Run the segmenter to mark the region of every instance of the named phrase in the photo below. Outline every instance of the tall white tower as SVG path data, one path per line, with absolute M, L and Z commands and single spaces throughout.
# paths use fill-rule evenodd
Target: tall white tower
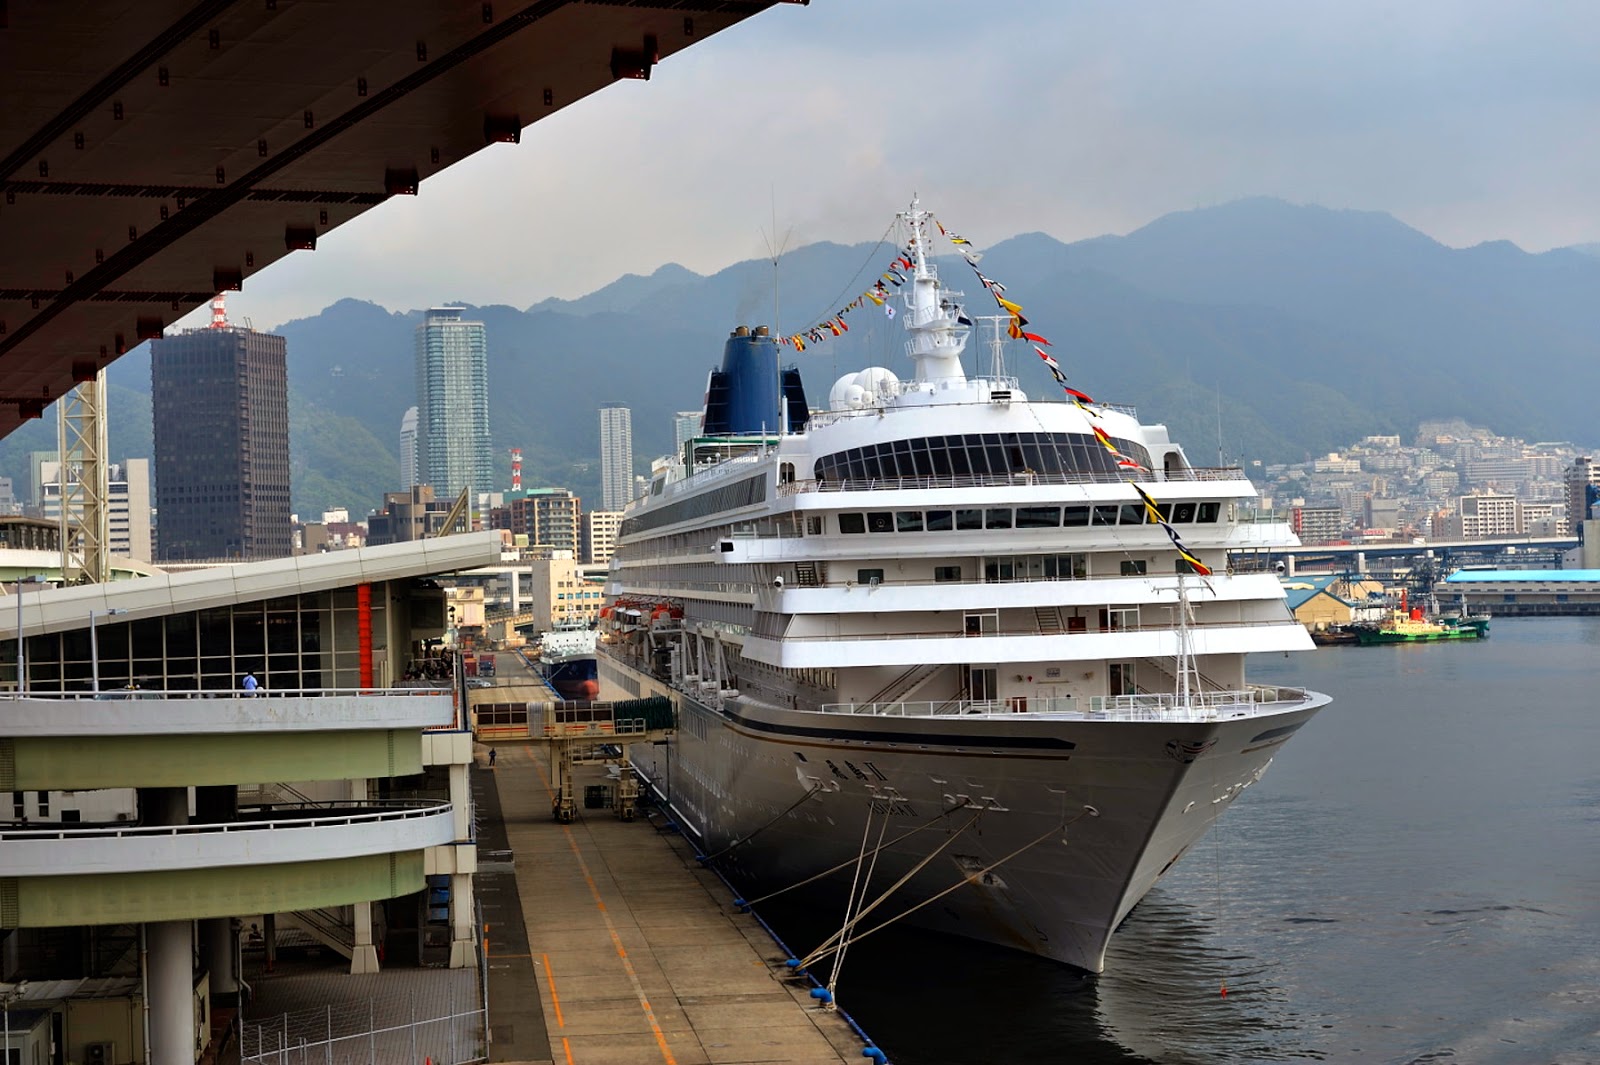
M 419 408 L 413 405 L 403 415 L 400 430 L 399 446 L 400 450 L 401 488 L 409 489 L 418 483 L 417 473 Z
M 602 509 L 609 511 L 621 511 L 633 497 L 633 456 L 631 426 L 631 410 L 625 406 L 613 404 L 600 408 L 600 430 Z

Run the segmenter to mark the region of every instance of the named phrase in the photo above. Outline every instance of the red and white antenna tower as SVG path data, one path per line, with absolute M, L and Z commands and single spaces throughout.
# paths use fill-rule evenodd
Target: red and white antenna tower
M 212 317 L 210 328 L 215 329 L 229 328 L 230 324 L 226 316 L 225 307 L 225 293 L 217 293 L 211 302 L 212 312 Z
M 522 488 L 522 450 L 518 448 L 510 448 L 512 462 L 511 467 L 511 492 L 519 492 Z

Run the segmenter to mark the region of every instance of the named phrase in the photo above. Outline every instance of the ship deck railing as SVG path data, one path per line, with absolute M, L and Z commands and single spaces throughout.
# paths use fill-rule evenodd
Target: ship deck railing
M 1043 631 L 1036 627 L 1018 629 L 944 630 L 893 632 L 883 631 L 769 635 L 758 632 L 754 634 L 782 643 L 851 642 L 945 639 L 974 639 L 1043 636 L 1057 637 L 1090 635 L 1154 633 L 1177 631 L 1171 620 L 1146 624 L 1125 624 L 1064 631 Z M 1248 620 L 1236 619 L 1194 621 L 1189 624 L 1192 630 L 1219 629 L 1299 627 L 1301 623 L 1286 613 L 1281 618 Z M 1146 604 L 1155 610 L 1170 611 L 1174 603 Z
M 956 717 L 972 715 L 1014 715 L 1019 714 L 1063 716 L 1089 720 L 1140 721 L 1205 721 L 1289 708 L 1308 699 L 1306 689 L 1253 684 L 1245 689 L 1195 692 L 1183 700 L 1175 693 L 1146 693 L 1112 696 L 1094 696 L 1084 699 L 1071 696 L 1041 697 L 1019 696 L 993 700 L 937 700 L 876 703 L 828 703 L 808 712 L 854 716 L 897 717 Z
M 796 480 L 778 485 L 779 495 L 793 495 L 820 492 L 892 491 L 930 489 L 957 489 L 1027 485 L 1103 484 L 1120 483 L 1128 479 L 1126 475 L 1115 471 L 1093 472 L 1023 472 L 1001 474 L 935 475 L 865 478 L 815 479 Z M 1241 467 L 1192 468 L 1163 472 L 1158 482 L 1215 482 L 1248 480 Z

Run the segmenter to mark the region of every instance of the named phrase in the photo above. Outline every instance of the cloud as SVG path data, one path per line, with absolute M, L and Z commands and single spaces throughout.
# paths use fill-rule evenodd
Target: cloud
M 1569 1 L 1526 6 L 1458 0 L 1180 3 L 1099 4 L 1046 0 L 986 4 L 925 0 L 914 6 L 865 0 L 816 0 L 808 7 L 780 5 L 665 60 L 649 82 L 620 82 L 534 125 L 517 145 L 497 145 L 424 182 L 419 197 L 391 200 L 253 279 L 234 305 L 261 324 L 274 324 L 350 295 L 405 309 L 452 297 L 525 306 L 549 296 L 578 297 L 625 273 L 647 273 L 672 260 L 704 274 L 766 253 L 774 230 L 791 242 L 874 240 L 914 191 L 971 237 L 987 244 L 1030 229 L 1067 239 L 1131 230 L 1166 212 L 1258 194 L 1340 207 L 1386 210 L 1452 245 L 1507 238 L 1533 250 L 1600 239 L 1600 145 L 1590 136 L 1600 99 L 1600 6 Z

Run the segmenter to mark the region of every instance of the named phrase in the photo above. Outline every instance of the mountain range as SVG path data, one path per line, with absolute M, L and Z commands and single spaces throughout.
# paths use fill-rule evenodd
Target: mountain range
M 1041 233 L 1025 233 L 986 249 L 979 269 L 1003 283 L 1078 388 L 1104 401 L 1136 403 L 1144 420 L 1165 422 L 1197 462 L 1300 461 L 1375 433 L 1411 434 L 1423 419 L 1461 417 L 1507 436 L 1594 443 L 1600 321 L 1600 258 L 1590 246 L 1530 254 L 1505 241 L 1452 249 L 1384 214 L 1253 199 L 1163 216 L 1131 234 L 1064 243 Z M 524 483 L 570 486 L 591 506 L 599 499 L 597 407 L 614 401 L 632 407 L 637 470 L 671 447 L 673 411 L 696 409 L 729 329 L 774 319 L 774 268 L 768 261 L 746 261 L 705 277 L 674 264 L 646 276 L 630 275 L 577 300 L 546 299 L 523 310 L 461 301 L 489 330 L 492 429 L 499 481 L 509 483 L 509 446 L 524 451 Z M 398 430 L 403 411 L 415 403 L 412 336 L 422 311 L 392 312 L 370 303 L 341 299 L 314 316 L 287 323 L 294 509 L 306 516 L 339 504 L 362 516 L 399 483 Z M 816 244 L 788 253 L 776 272 L 781 328 L 791 333 L 821 320 L 871 284 L 895 252 L 891 246 Z M 788 355 L 801 370 L 812 406 L 822 406 L 836 377 L 872 364 L 909 374 L 901 329 L 869 305 L 847 317 L 848 334 Z M 148 351 L 141 347 L 110 370 L 112 456 L 149 455 Z M 53 416 L 0 440 L 0 472 L 26 481 L 25 452 L 54 447 Z M 1027 345 L 1012 342 L 1004 356 L 1031 396 L 1054 398 L 1058 391 Z M 945 282 L 965 291 L 970 315 L 997 310 L 963 261 L 954 257 L 940 263 Z M 965 358 L 969 371 L 989 367 L 989 347 L 976 336 Z

